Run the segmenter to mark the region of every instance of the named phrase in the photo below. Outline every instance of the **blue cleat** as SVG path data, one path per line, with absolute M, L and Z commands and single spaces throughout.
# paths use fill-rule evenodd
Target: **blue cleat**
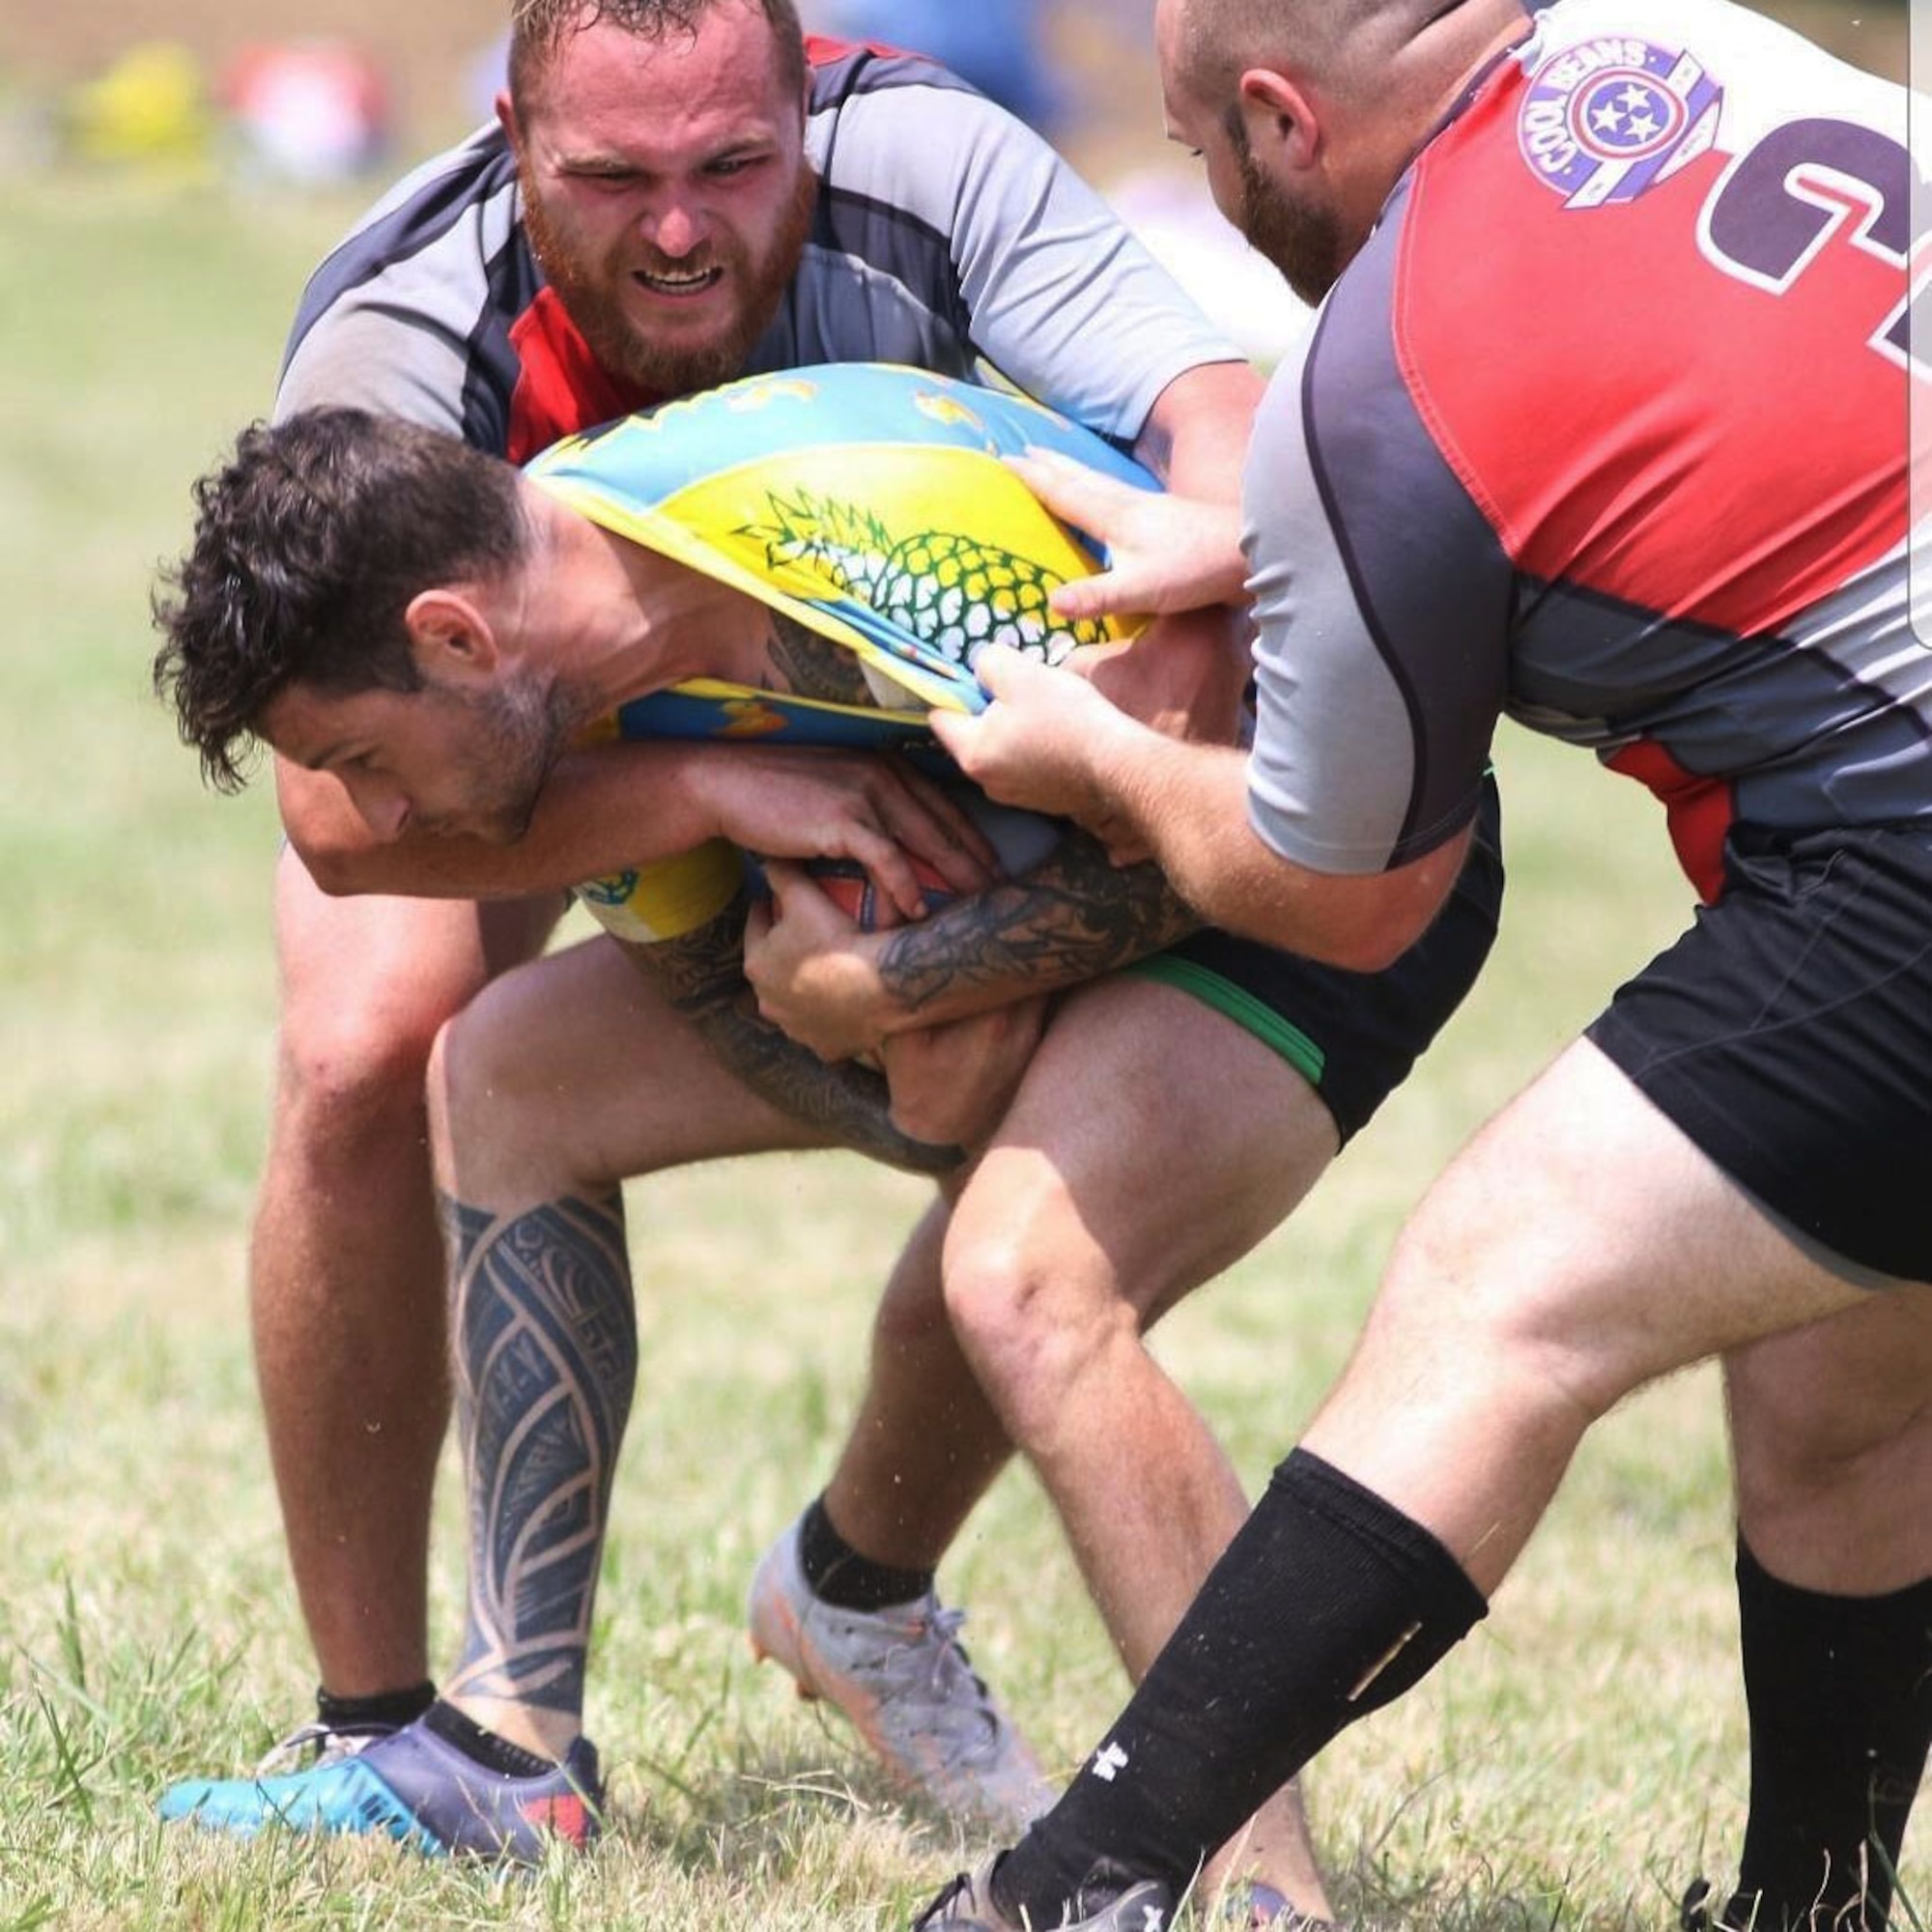
M 598 1833 L 602 1795 L 596 1749 L 587 1739 L 577 1739 L 562 1764 L 531 1776 L 507 1776 L 480 1765 L 419 1720 L 386 1735 L 326 1747 L 314 1766 L 300 1772 L 238 1779 L 186 1781 L 171 1787 L 160 1800 L 159 1815 L 246 1838 L 273 1826 L 297 1832 L 385 1835 L 427 1855 L 462 1854 L 523 1863 L 540 1863 L 553 1841 L 584 1850 Z

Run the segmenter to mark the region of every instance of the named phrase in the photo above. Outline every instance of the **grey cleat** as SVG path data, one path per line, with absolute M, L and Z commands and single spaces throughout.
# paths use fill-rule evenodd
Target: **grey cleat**
M 1051 1924 L 1023 1916 L 1017 1920 L 1007 1916 L 993 1899 L 991 1880 L 1005 1854 L 997 1855 L 972 1873 L 960 1873 L 916 1919 L 912 1932 L 1169 1932 L 1176 1912 L 1174 1894 L 1157 1879 L 1135 1880 L 1112 1867 L 1096 1867 Z
M 813 1595 L 799 1564 L 796 1523 L 768 1550 L 754 1574 L 747 1605 L 753 1653 L 779 1662 L 795 1679 L 801 1697 L 823 1698 L 842 1712 L 897 1781 L 957 1818 L 1015 1835 L 1050 1806 L 1055 1796 L 1033 1754 L 972 1668 L 957 1634 L 964 1613 L 945 1608 L 931 1593 L 912 1605 L 865 1613 L 829 1605 Z

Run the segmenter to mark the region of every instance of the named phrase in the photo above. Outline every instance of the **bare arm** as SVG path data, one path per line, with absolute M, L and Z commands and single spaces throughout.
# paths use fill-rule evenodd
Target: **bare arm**
M 999 883 L 919 923 L 884 933 L 879 961 L 880 985 L 894 1009 L 887 1033 L 964 1016 L 1032 995 L 1065 988 L 1146 957 L 1183 938 L 1202 923 L 1153 865 L 1116 867 L 1096 840 L 1076 832 L 1020 880 Z
M 692 746 L 652 744 L 606 747 L 566 756 L 551 775 L 527 832 L 512 845 L 407 832 L 393 842 L 378 838 L 356 811 L 347 791 L 333 777 L 276 758 L 275 777 L 282 818 L 292 843 L 318 884 L 334 895 L 389 894 L 427 897 L 488 898 L 556 890 L 633 863 L 691 849 L 707 838 Z
M 322 889 L 333 895 L 388 894 L 426 897 L 489 898 L 560 890 L 590 878 L 690 850 L 717 836 L 763 852 L 794 857 L 845 857 L 863 864 L 895 903 L 914 912 L 923 901 L 911 858 L 922 858 L 965 891 L 983 879 L 983 842 L 947 795 L 899 761 L 863 753 L 792 750 L 764 746 L 654 742 L 602 745 L 566 755 L 549 777 L 527 831 L 512 844 L 408 834 L 391 843 L 376 838 L 335 778 L 276 760 L 277 792 L 290 839 Z
M 936 730 L 963 769 L 998 799 L 1074 818 L 1105 840 L 1150 849 L 1177 890 L 1208 922 L 1350 970 L 1378 971 L 1391 963 L 1424 931 L 1454 885 L 1471 836 L 1466 831 L 1407 865 L 1383 873 L 1360 876 L 1319 873 L 1277 855 L 1252 831 L 1247 812 L 1246 756 L 1232 749 L 1178 743 L 1130 720 L 1078 679 L 994 648 L 980 661 L 982 679 L 997 700 L 982 716 L 937 720 Z
M 1135 456 L 1176 495 L 1225 504 L 1238 503 L 1244 464 L 1255 414 L 1267 386 L 1259 373 L 1245 361 L 1198 365 L 1169 384 L 1157 399 L 1135 445 Z
M 1286 859 L 1265 844 L 1248 821 L 1246 754 L 1153 738 L 1151 750 L 1131 753 L 1132 764 L 1108 765 L 1102 782 L 1116 794 L 1115 810 L 1131 822 L 1178 886 L 1210 922 L 1275 946 L 1354 972 L 1378 972 L 1393 964 L 1425 931 L 1455 885 L 1474 832 L 1467 829 L 1422 857 L 1387 872 L 1356 876 L 1318 872 Z
M 960 1149 L 915 1140 L 893 1124 L 887 1084 L 877 1073 L 850 1065 L 829 1065 L 760 1017 L 742 970 L 746 902 L 742 898 L 724 914 L 682 938 L 643 946 L 619 942 L 639 972 L 664 991 L 671 1005 L 690 1018 L 719 1061 L 754 1093 L 793 1118 L 867 1155 L 915 1172 L 939 1175 L 960 1164 Z

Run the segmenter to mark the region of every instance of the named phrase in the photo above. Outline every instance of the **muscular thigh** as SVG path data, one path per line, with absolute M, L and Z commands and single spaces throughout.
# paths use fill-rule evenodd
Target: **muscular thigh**
M 1466 993 L 1492 944 L 1503 884 L 1494 785 L 1487 787 L 1479 836 L 1449 901 L 1427 934 L 1386 972 L 1350 974 L 1223 933 L 1208 931 L 1135 969 L 1082 988 L 1063 1001 L 1003 1125 L 959 1202 L 948 1269 L 990 1251 L 1023 1292 L 1124 1297 L 1148 1321 L 1247 1252 L 1289 1213 L 1337 1151 L 1404 1078 Z
M 1182 1295 L 1242 1256 L 1279 1223 L 1331 1160 L 1340 1141 L 1334 1119 L 1304 1077 L 1279 1052 L 1222 1012 L 1168 983 L 1123 976 L 1096 982 L 1064 1001 L 1043 1037 L 1010 1109 L 956 1207 L 948 1264 L 976 1239 L 1027 1250 L 1016 1264 L 1052 1293 L 1119 1295 L 1151 1321 Z
M 1643 1379 L 1692 1359 L 1763 1342 L 1888 1292 L 1886 1281 L 1932 1271 L 1921 1186 L 1932 1146 L 1925 1068 L 1932 1060 L 1932 854 L 1900 835 L 1873 831 L 1793 837 L 1739 828 L 1726 845 L 1726 891 L 1673 946 L 1628 983 L 1582 1040 L 1480 1135 L 1428 1197 L 1405 1236 L 1368 1334 L 1395 1375 L 1443 1373 L 1450 1356 L 1495 1362 L 1508 1343 L 1525 1343 L 1591 1406 L 1602 1406 Z
M 1575 1044 L 1460 1153 L 1410 1218 L 1371 1319 L 1363 1354 L 1393 1386 L 1507 1361 L 1569 1388 L 1585 1408 L 1605 1408 L 1641 1381 L 1687 1363 L 1838 1312 L 1862 1293 L 1806 1252 L 1588 1040 Z
M 470 1003 L 445 1036 L 431 1090 L 440 1158 L 464 1198 L 506 1211 L 686 1162 L 749 1152 L 821 1146 L 825 1139 L 752 1094 L 715 1060 L 689 1021 L 633 968 L 614 942 L 600 936 L 507 973 Z

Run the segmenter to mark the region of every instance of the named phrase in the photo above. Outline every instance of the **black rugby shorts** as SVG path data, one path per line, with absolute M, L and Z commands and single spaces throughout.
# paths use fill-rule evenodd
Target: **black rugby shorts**
M 1735 827 L 1726 845 L 1724 893 L 1676 944 L 1619 990 L 1586 1036 L 1719 1167 L 1802 1237 L 1880 1275 L 1915 1281 L 1932 1280 L 1932 834 L 1864 828 L 1797 836 Z
M 1495 937 L 1503 891 L 1499 804 L 1493 777 L 1486 779 L 1475 838 L 1450 897 L 1423 936 L 1388 968 L 1374 975 L 1349 972 L 1209 928 L 1126 970 L 1186 990 L 1256 1036 L 1306 1077 L 1332 1116 L 1345 1145 L 1398 1086 L 1473 984 Z

